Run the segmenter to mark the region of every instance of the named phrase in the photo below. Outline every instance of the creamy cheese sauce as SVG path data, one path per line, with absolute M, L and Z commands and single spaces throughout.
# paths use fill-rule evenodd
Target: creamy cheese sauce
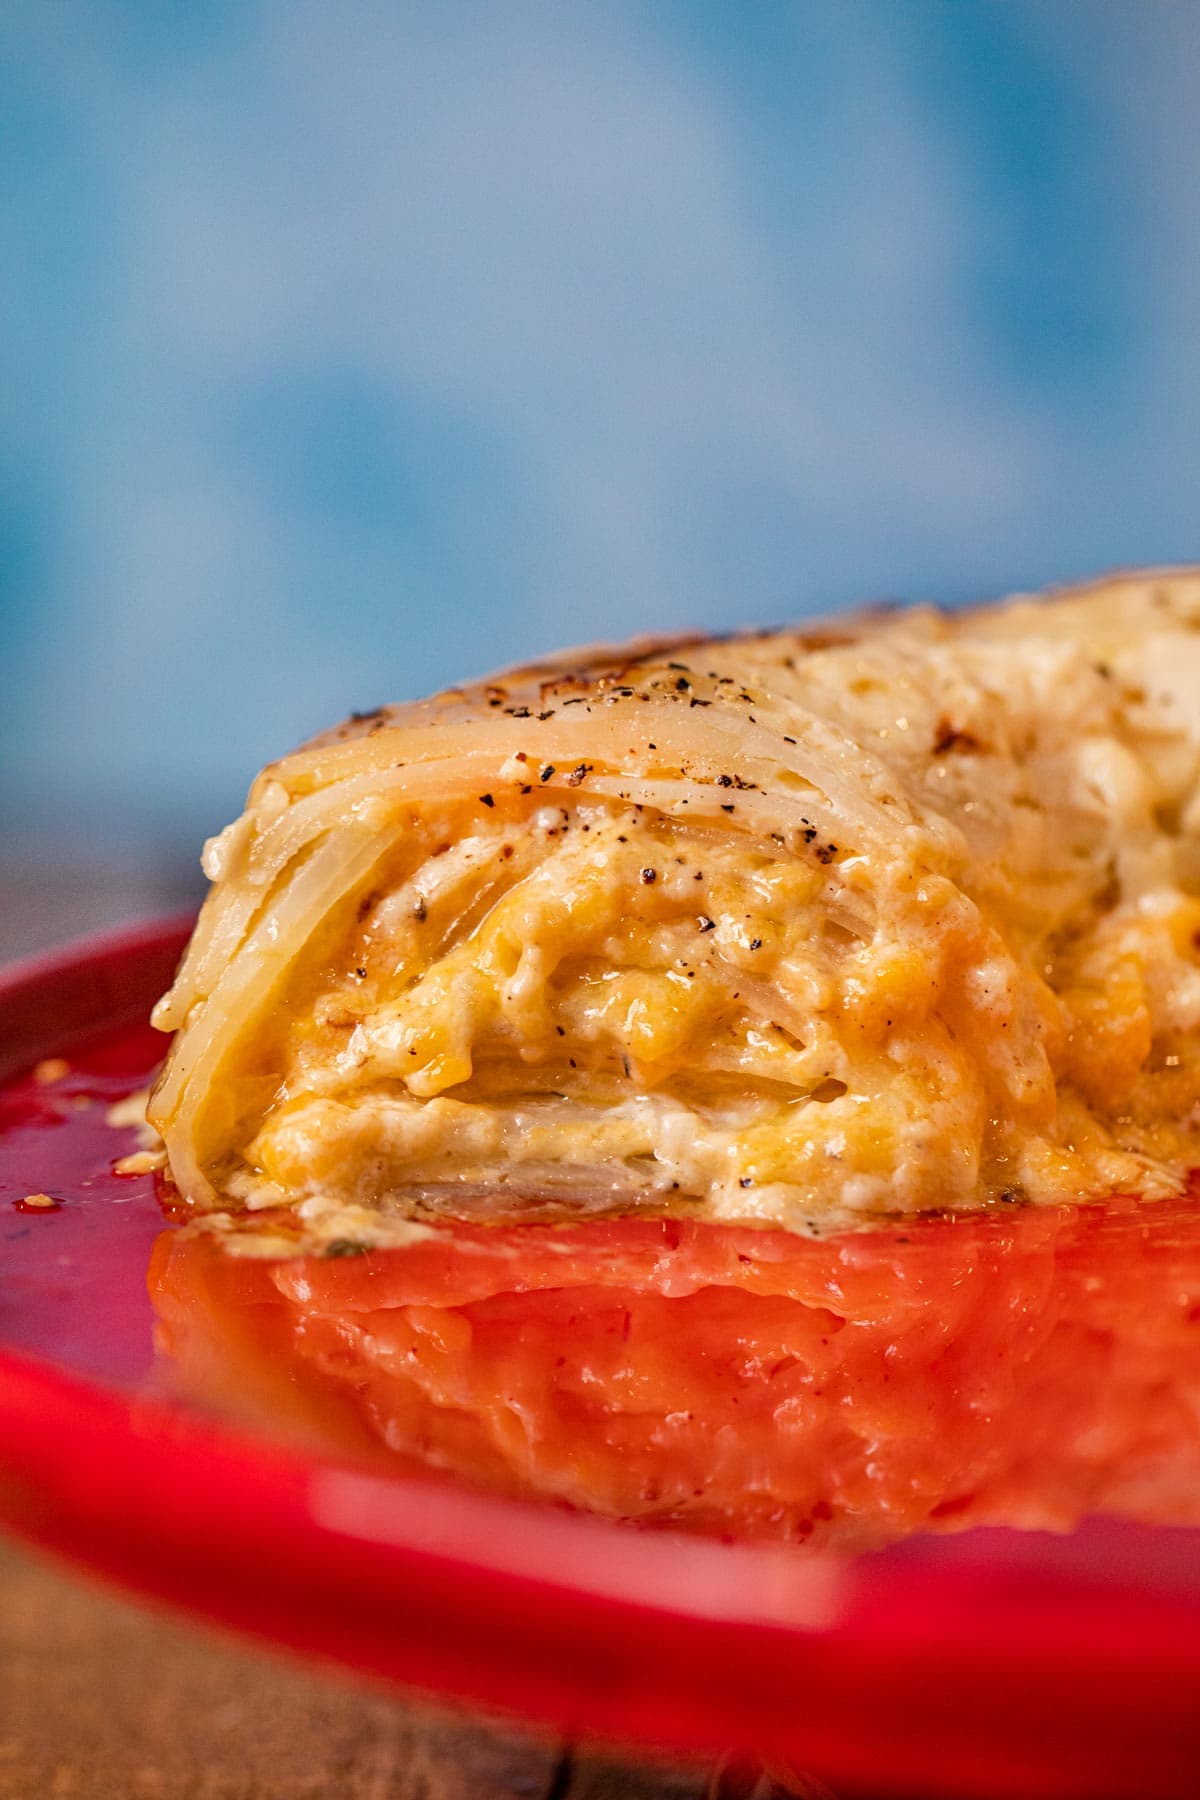
M 818 1233 L 900 1214 L 1139 1191 L 1150 1198 L 1178 1191 L 1197 1154 L 1200 1090 L 1200 577 L 1137 580 L 948 618 L 923 610 L 852 623 L 841 638 L 779 632 L 537 670 L 366 720 L 266 772 L 241 822 L 210 854 L 215 910 L 161 1020 L 184 1026 L 155 1113 L 184 1196 L 203 1208 L 307 1206 L 311 1219 L 350 1212 L 367 1241 L 429 1214 L 530 1216 L 651 1209 Z M 305 929 L 288 921 L 307 882 L 314 911 Z M 301 821 L 337 801 L 335 821 L 304 836 Z M 359 874 L 336 888 L 336 845 Z

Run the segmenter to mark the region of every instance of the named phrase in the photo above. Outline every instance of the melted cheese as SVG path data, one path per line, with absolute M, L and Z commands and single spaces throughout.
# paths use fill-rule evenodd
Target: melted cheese
M 183 1196 L 200 1211 L 290 1217 L 304 1244 L 346 1234 L 378 1242 L 431 1213 L 527 1216 L 652 1209 L 815 1233 L 926 1210 L 1178 1189 L 1197 1156 L 1200 1080 L 1200 575 L 1155 575 L 949 617 L 924 609 L 851 622 L 837 633 L 779 632 L 585 655 L 361 719 L 263 773 L 241 818 L 205 855 L 215 885 L 183 969 L 156 1020 L 179 1034 L 152 1109 Z

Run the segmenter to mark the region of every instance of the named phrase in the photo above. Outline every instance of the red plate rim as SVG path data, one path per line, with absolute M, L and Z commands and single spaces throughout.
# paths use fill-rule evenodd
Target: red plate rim
M 157 1400 L 130 1397 L 0 1347 L 0 1524 L 129 1588 L 265 1639 L 406 1685 L 627 1742 L 692 1751 L 742 1745 L 852 1781 L 962 1786 L 983 1794 L 1086 1792 L 1142 1792 L 1150 1770 L 1161 1791 L 1189 1791 L 1200 1756 L 1200 1534 L 1104 1524 L 1062 1540 L 1008 1532 L 923 1542 L 897 1554 L 851 1561 L 651 1534 L 417 1478 L 386 1478 L 287 1451 Z M 0 1035 L 10 1069 L 137 1013 L 169 976 L 191 922 L 175 917 L 96 937 L 0 970 Z

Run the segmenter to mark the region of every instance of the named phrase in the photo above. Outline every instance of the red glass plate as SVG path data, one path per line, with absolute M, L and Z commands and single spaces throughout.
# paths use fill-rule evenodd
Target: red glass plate
M 107 1123 L 107 1104 L 143 1081 L 162 1050 L 144 1016 L 169 979 L 187 930 L 176 920 L 100 940 L 0 973 L 0 1523 L 127 1586 L 262 1637 L 407 1685 L 482 1703 L 570 1730 L 685 1752 L 742 1748 L 831 1782 L 898 1792 L 1004 1795 L 1194 1794 L 1200 1783 L 1200 1533 L 1096 1522 L 1067 1537 L 993 1531 L 927 1539 L 855 1561 L 642 1533 L 407 1475 L 383 1477 L 282 1448 L 156 1396 L 152 1384 L 147 1255 L 162 1225 L 149 1176 L 116 1176 L 111 1163 L 133 1146 L 133 1133 Z M 62 1055 L 71 1073 L 39 1081 L 34 1065 Z

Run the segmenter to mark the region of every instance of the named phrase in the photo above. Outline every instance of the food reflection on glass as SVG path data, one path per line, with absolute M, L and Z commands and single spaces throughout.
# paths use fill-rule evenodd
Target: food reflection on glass
M 162 1343 L 184 1386 L 358 1457 L 447 1470 L 493 1488 L 632 1519 L 853 1548 L 982 1522 L 1060 1528 L 1097 1509 L 1153 1520 L 1200 1521 L 1200 1071 L 1200 573 L 1155 572 L 948 617 L 922 608 L 801 629 L 583 652 L 352 721 L 263 771 L 240 818 L 205 853 L 213 890 L 157 1024 L 177 1034 L 149 1111 L 169 1155 L 168 1201 L 187 1227 L 163 1235 L 150 1273 Z

